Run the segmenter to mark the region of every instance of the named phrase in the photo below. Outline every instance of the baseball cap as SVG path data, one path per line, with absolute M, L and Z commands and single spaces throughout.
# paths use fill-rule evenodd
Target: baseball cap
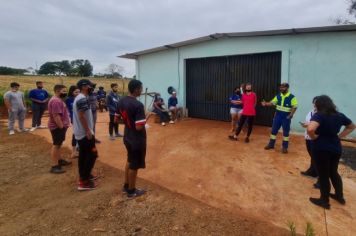
M 80 88 L 83 86 L 88 85 L 92 87 L 93 87 L 94 84 L 89 80 L 87 79 L 82 79 L 77 82 L 77 87 Z
M 173 90 L 172 94 L 176 94 L 175 90 L 174 92 Z

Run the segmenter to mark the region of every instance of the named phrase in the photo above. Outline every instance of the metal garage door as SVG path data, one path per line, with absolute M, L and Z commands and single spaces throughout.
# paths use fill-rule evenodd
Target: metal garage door
M 258 98 L 256 124 L 271 126 L 274 112 L 274 108 L 265 108 L 261 107 L 260 103 L 263 99 L 268 100 L 272 99 L 278 91 L 278 85 L 281 80 L 281 52 L 274 52 L 272 53 L 267 53 L 207 58 L 189 59 L 186 60 L 186 103 L 190 117 L 227 121 L 230 119 L 228 98 L 231 96 L 233 89 L 243 83 L 249 82 L 253 84 L 253 89 L 256 93 Z

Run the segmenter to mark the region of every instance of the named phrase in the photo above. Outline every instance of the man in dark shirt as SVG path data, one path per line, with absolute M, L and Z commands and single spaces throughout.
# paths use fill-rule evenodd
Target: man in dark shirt
M 32 102 L 32 127 L 30 130 L 31 132 L 35 130 L 37 128 L 44 128 L 46 127 L 41 125 L 41 119 L 45 110 L 46 110 L 46 106 L 49 99 L 49 97 L 48 92 L 44 89 L 43 88 L 43 83 L 42 81 L 38 81 L 37 80 L 36 85 L 37 88 L 30 91 L 29 96 Z
M 146 142 L 146 134 L 145 125 L 148 118 L 145 115 L 144 105 L 136 99 L 141 95 L 142 89 L 142 83 L 138 80 L 131 80 L 128 86 L 129 91 L 129 95 L 121 99 L 118 104 L 118 113 L 116 117 L 120 114 L 125 124 L 124 141 L 128 154 L 127 163 L 125 169 L 125 181 L 123 191 L 126 192 L 128 197 L 131 198 L 137 197 L 144 194 L 145 191 L 136 188 L 136 181 L 138 169 L 145 168 Z

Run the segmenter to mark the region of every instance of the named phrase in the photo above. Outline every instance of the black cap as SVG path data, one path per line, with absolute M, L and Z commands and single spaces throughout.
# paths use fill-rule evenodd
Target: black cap
M 283 87 L 289 88 L 289 84 L 285 82 L 283 84 L 282 82 L 280 86 Z
M 77 87 L 80 88 L 83 86 L 88 85 L 92 87 L 93 87 L 94 84 L 89 80 L 87 79 L 83 79 L 77 82 Z

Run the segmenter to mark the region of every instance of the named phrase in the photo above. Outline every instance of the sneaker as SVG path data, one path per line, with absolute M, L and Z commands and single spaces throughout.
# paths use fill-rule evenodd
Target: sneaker
M 122 188 L 122 193 L 124 193 L 128 194 L 128 187 L 126 187 L 125 184 Z
M 287 154 L 288 153 L 288 149 L 284 148 L 282 148 L 282 152 L 283 154 Z
M 71 165 L 73 163 L 71 161 L 63 160 L 65 159 L 61 159 L 58 161 L 58 165 L 63 166 Z
M 176 123 L 172 120 L 168 123 L 172 124 Z
M 90 180 L 86 181 L 79 181 L 78 188 L 77 186 L 78 191 L 88 191 L 96 189 L 96 185 L 94 181 Z
M 318 177 L 318 175 L 314 173 L 313 172 L 313 171 L 309 169 L 306 171 L 302 171 L 300 172 L 302 176 L 303 175 L 309 177 L 314 177 L 312 178 Z
M 162 122 L 161 125 L 164 126 L 167 124 L 164 122 Z
M 37 128 L 42 129 L 46 129 L 48 127 L 44 125 L 39 125 L 41 126 L 37 126 Z
M 9 135 L 14 135 L 15 134 L 14 130 L 10 130 L 9 133 Z
M 127 197 L 131 199 L 137 197 L 144 195 L 146 192 L 145 190 L 137 189 L 135 189 L 133 193 L 129 193 L 127 190 Z
M 101 177 L 98 175 L 94 175 L 90 174 L 90 180 L 93 181 L 98 179 Z
M 238 140 L 237 137 L 233 136 L 235 135 L 230 135 L 227 137 L 231 140 L 236 141 Z
M 22 128 L 24 129 L 19 129 L 18 132 L 20 133 L 24 132 L 28 132 L 30 130 L 26 128 Z
M 324 200 L 320 198 L 309 198 L 310 202 L 312 202 L 312 203 L 325 209 L 330 209 L 330 204 Z
M 124 136 L 119 133 L 118 133 L 114 135 L 116 136 L 114 137 L 122 137 Z
M 100 144 L 101 142 L 101 141 L 95 138 L 95 143 Z
M 246 137 L 245 139 L 245 143 L 249 143 L 250 142 L 249 137 Z
M 266 150 L 270 150 L 275 148 L 269 145 L 268 145 L 263 148 Z
M 345 205 L 346 203 L 345 199 L 342 197 L 338 197 L 336 194 L 330 193 L 330 198 L 331 198 L 339 202 L 340 204 Z
M 36 130 L 36 127 L 33 127 L 28 131 L 32 132 Z
M 50 170 L 50 173 L 57 174 L 61 174 L 67 172 L 60 167 L 62 166 L 52 166 Z
M 115 140 L 115 136 L 111 135 L 110 138 L 110 140 Z

